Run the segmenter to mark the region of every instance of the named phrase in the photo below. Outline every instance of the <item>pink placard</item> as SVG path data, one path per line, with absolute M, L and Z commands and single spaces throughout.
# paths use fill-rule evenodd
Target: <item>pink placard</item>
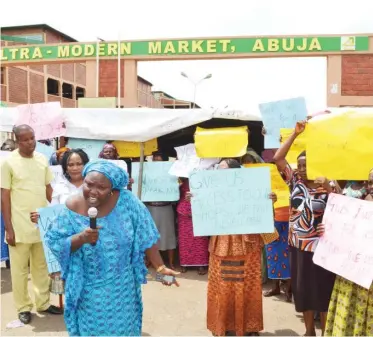
M 66 135 L 66 129 L 64 125 L 63 115 L 61 107 L 59 102 L 47 102 L 49 103 L 26 104 L 17 106 L 18 114 L 18 118 L 16 124 L 17 125 L 25 124 L 28 125 L 34 129 L 35 133 L 36 140 L 50 139 L 52 138 Z
M 366 201 L 335 194 L 330 194 L 323 220 L 326 228 L 325 233 L 321 238 L 316 249 L 313 259 L 314 263 L 363 287 L 369 289 L 373 280 L 373 202 Z

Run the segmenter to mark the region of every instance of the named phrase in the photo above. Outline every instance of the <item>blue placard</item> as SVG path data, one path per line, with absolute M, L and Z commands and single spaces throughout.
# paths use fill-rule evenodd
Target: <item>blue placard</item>
M 102 151 L 103 147 L 106 143 L 106 141 L 102 140 L 78 139 L 80 138 L 69 138 L 68 145 L 68 147 L 72 149 L 76 149 L 78 148 L 82 149 L 87 153 L 90 160 L 94 160 L 98 159 L 99 153 Z
M 61 268 L 59 263 L 56 258 L 50 250 L 46 244 L 44 238 L 46 233 L 50 228 L 54 220 L 65 206 L 61 204 L 44 208 L 38 209 L 39 214 L 39 218 L 38 225 L 40 231 L 40 235 L 43 245 L 46 260 L 49 273 L 53 273 L 60 272 Z
M 145 202 L 149 202 L 178 201 L 180 196 L 179 189 L 178 178 L 168 173 L 173 163 L 171 162 L 144 162 L 144 168 L 141 200 Z M 132 163 L 132 177 L 134 180 L 132 187 L 133 194 L 137 194 L 138 188 L 139 171 L 140 163 Z
M 192 207 L 194 236 L 230 235 L 239 234 L 269 233 L 273 233 L 274 229 L 273 207 L 272 200 L 268 198 L 271 191 L 270 167 L 198 171 L 191 174 L 189 180 L 192 196 Z
M 49 163 L 49 161 L 52 155 L 55 151 L 54 147 L 52 146 L 48 146 L 42 143 L 38 142 L 36 142 L 36 146 L 35 151 L 40 153 L 44 155 L 47 159 Z
M 299 97 L 290 99 L 259 104 L 259 108 L 262 116 L 264 126 L 266 130 L 265 141 L 264 147 L 267 149 L 275 149 L 280 147 L 280 128 L 294 128 L 297 121 L 302 121 L 307 119 L 307 112 L 305 97 Z

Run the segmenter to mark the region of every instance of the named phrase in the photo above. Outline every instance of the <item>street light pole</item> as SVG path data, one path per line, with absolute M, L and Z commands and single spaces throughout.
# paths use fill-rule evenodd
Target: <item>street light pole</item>
M 194 86 L 193 105 L 192 103 L 193 107 L 192 106 L 193 110 L 195 107 L 196 95 L 197 89 L 197 85 L 201 83 L 203 81 L 212 77 L 212 74 L 209 74 L 207 75 L 203 78 L 196 82 L 191 79 L 185 72 L 181 72 L 181 76 L 182 76 L 188 79 Z
M 196 95 L 197 87 L 197 83 L 194 83 L 194 89 L 193 104 L 193 108 L 192 106 L 193 110 L 195 107 Z
M 99 46 L 100 42 L 103 42 L 104 40 L 98 37 L 96 39 L 96 97 L 99 97 L 99 69 L 100 71 L 99 62 Z

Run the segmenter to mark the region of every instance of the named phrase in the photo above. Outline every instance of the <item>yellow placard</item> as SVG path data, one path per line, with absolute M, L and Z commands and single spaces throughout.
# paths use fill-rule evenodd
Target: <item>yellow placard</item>
M 373 166 L 373 108 L 372 111 L 361 112 L 351 111 L 341 114 L 333 115 L 329 115 L 324 118 L 311 119 L 307 126 L 307 173 L 308 179 L 315 179 L 318 177 L 326 177 L 333 180 L 367 180 L 369 171 Z
M 288 207 L 290 203 L 289 204 L 290 193 L 288 185 L 285 183 L 277 169 L 276 165 L 272 164 L 264 163 L 258 164 L 244 164 L 243 166 L 247 168 L 254 167 L 270 167 L 271 179 L 271 191 L 277 194 L 277 201 L 274 205 L 275 208 Z
M 306 150 L 306 143 L 307 141 L 305 132 L 304 132 L 298 136 L 295 140 L 290 149 L 286 157 L 287 162 L 292 166 L 297 165 L 297 158 L 299 154 Z M 280 129 L 281 139 L 281 145 L 289 138 L 294 131 L 294 129 L 282 129 L 284 128 Z
M 120 157 L 131 158 L 135 158 L 140 157 L 140 143 L 136 142 L 114 141 L 113 144 L 116 147 Z M 153 139 L 146 142 L 145 141 L 144 155 L 147 156 L 158 150 L 158 146 L 157 139 Z
M 242 127 L 216 128 L 212 129 L 204 129 L 198 126 L 194 136 L 196 151 L 199 158 L 240 157 L 246 154 L 248 143 L 248 139 L 249 131 L 246 125 Z

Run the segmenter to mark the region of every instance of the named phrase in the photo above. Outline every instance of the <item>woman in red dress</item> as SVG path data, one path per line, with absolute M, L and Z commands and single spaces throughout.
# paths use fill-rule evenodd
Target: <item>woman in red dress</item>
M 209 243 L 209 237 L 195 237 L 193 231 L 192 214 L 190 201 L 186 197 L 190 190 L 189 187 L 189 180 L 186 178 L 181 178 L 180 193 L 180 200 L 177 206 L 178 228 L 179 251 L 181 271 L 186 272 L 188 267 L 198 267 L 198 273 L 202 275 L 206 274 L 208 265 L 209 257 L 208 249 Z

